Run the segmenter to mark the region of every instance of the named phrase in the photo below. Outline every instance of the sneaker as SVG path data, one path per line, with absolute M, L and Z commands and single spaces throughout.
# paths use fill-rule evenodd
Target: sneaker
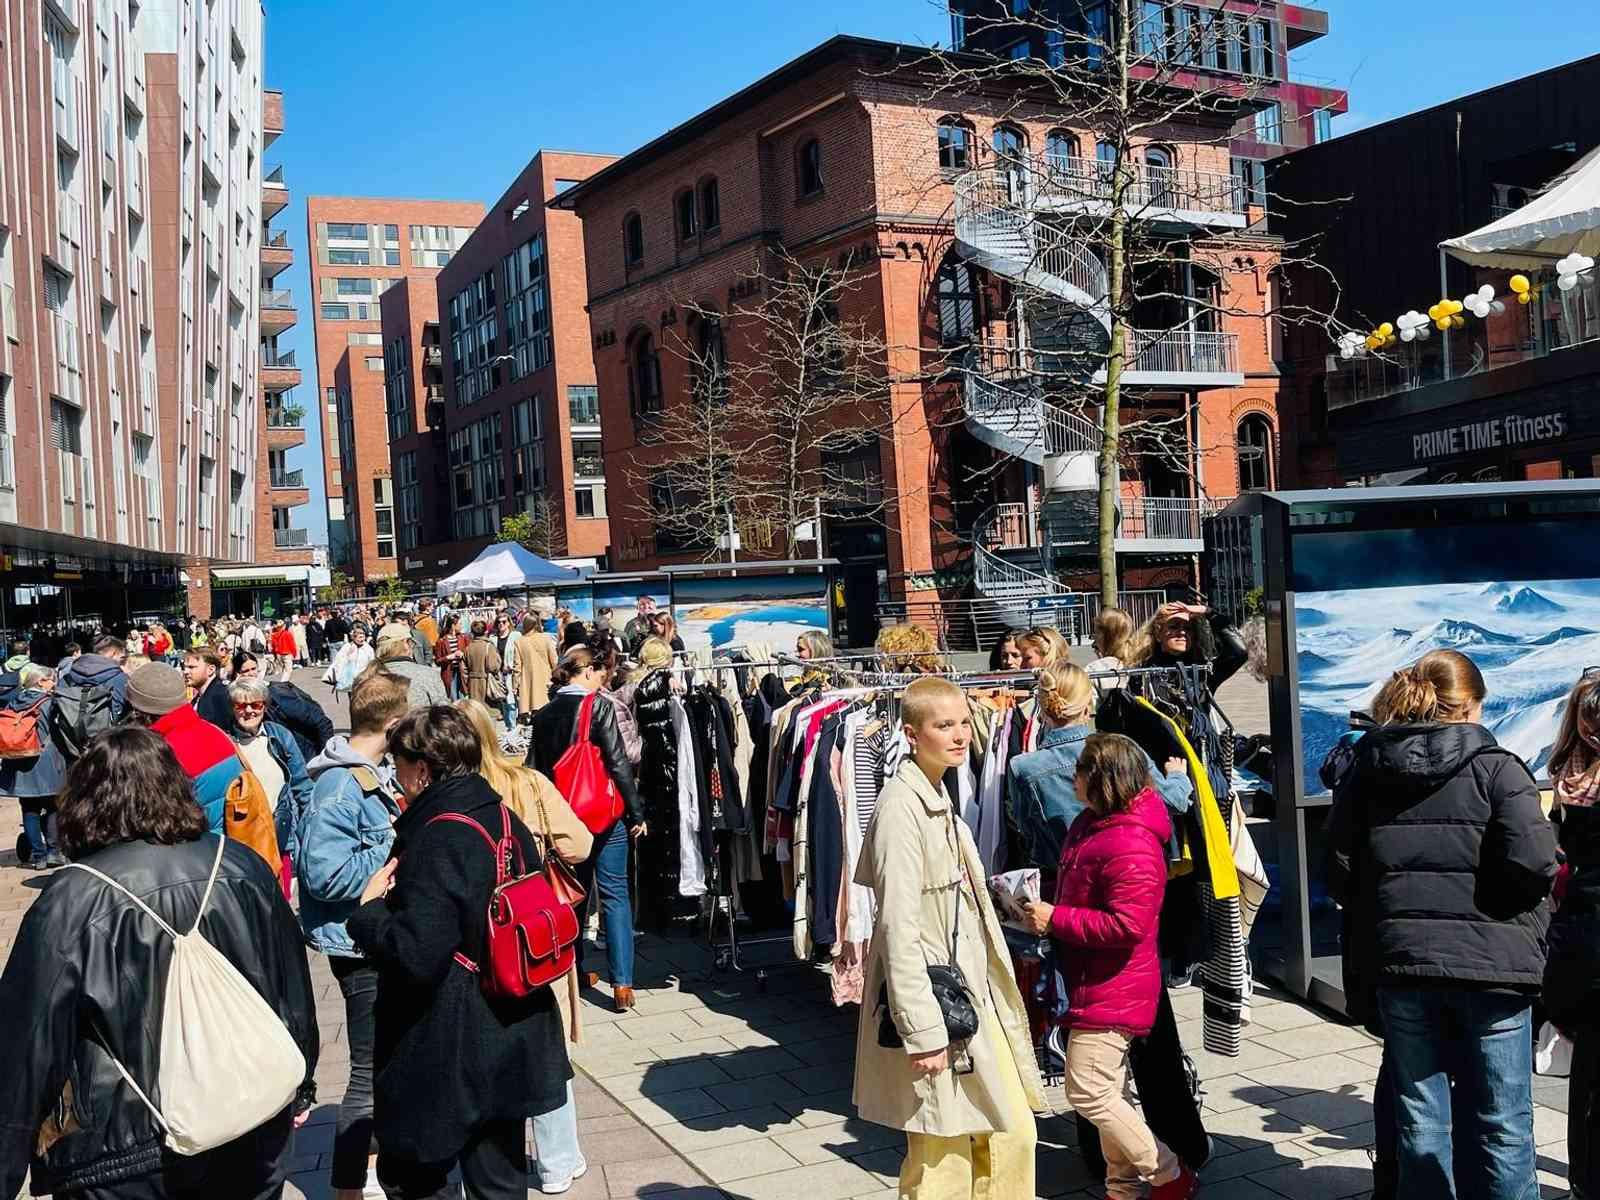
M 58 850 L 51 850 L 47 856 L 45 862 L 46 868 L 57 868 L 65 866 L 67 861 L 64 855 Z
M 571 1174 L 563 1178 L 550 1180 L 545 1180 L 541 1177 L 539 1191 L 544 1194 L 553 1195 L 563 1194 L 570 1190 L 574 1182 L 586 1175 L 588 1168 L 586 1160 L 580 1159 L 579 1165 Z
M 363 1200 L 387 1200 L 386 1194 L 382 1186 L 379 1182 L 375 1167 L 370 1167 L 367 1178 L 362 1192 Z
M 1148 1200 L 1192 1200 L 1198 1189 L 1198 1180 L 1194 1172 L 1187 1166 L 1180 1166 L 1179 1174 L 1168 1182 L 1151 1186 Z
M 20 865 L 25 869 L 40 872 L 50 869 L 50 864 L 47 858 L 37 857 L 37 856 Z

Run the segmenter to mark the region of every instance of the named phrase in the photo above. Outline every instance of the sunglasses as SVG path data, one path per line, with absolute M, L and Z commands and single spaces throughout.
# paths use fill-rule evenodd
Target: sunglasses
M 245 702 L 234 702 L 233 707 L 236 712 L 251 712 L 264 711 L 267 706 L 265 702 L 259 701 L 247 701 Z

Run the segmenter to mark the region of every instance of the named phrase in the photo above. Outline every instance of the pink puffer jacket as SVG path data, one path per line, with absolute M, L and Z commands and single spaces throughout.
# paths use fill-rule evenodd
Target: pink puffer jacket
M 1157 945 L 1158 920 L 1167 877 L 1165 846 L 1172 832 L 1167 807 L 1154 789 L 1145 789 L 1127 812 L 1102 817 L 1087 809 L 1074 821 L 1063 847 L 1051 934 L 1061 945 L 1061 969 L 1069 991 L 1069 1010 L 1063 1022 L 1070 1028 L 1119 1031 L 1135 1037 L 1149 1033 L 1154 1021 L 1163 980 Z

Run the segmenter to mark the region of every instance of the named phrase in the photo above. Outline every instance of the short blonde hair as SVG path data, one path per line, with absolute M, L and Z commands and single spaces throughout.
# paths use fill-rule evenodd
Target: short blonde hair
M 903 723 L 913 728 L 919 727 L 928 720 L 936 706 L 943 700 L 953 699 L 964 704 L 965 696 L 961 688 L 949 680 L 939 677 L 930 677 L 913 681 L 903 692 L 901 710 Z
M 1069 662 L 1053 662 L 1040 669 L 1037 688 L 1039 708 L 1056 724 L 1069 724 L 1082 719 L 1093 712 L 1095 695 L 1089 676 L 1083 669 Z
M 1033 646 L 1046 666 L 1070 660 L 1070 649 L 1063 635 L 1053 627 L 1033 627 L 1016 638 L 1017 647 Z
M 641 665 L 651 668 L 659 668 L 668 666 L 672 663 L 673 655 L 670 644 L 661 638 L 652 636 L 644 639 L 639 648 L 637 657 Z
M 874 646 L 888 670 L 931 674 L 943 669 L 943 664 L 937 653 L 937 646 L 933 635 L 924 627 L 908 623 L 886 626 L 879 633 Z

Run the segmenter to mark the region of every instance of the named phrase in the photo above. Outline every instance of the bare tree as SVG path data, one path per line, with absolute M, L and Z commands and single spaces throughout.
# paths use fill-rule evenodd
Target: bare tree
M 533 508 L 506 514 L 502 519 L 497 538 L 501 542 L 515 542 L 541 557 L 554 558 L 565 550 L 565 540 L 547 501 L 540 497 Z
M 820 523 L 802 540 L 800 527 L 819 518 L 881 516 L 886 505 L 877 475 L 879 431 L 889 428 L 891 374 L 886 347 L 856 300 L 868 273 L 852 259 L 804 261 L 775 246 L 767 251 L 747 296 L 722 313 L 688 302 L 674 307 L 685 315 L 664 347 L 682 363 L 689 377 L 688 397 L 642 419 L 637 449 L 625 467 L 642 515 L 677 548 L 696 551 L 709 560 L 721 555 L 730 525 L 746 548 L 796 558 L 801 540 L 822 541 Z

